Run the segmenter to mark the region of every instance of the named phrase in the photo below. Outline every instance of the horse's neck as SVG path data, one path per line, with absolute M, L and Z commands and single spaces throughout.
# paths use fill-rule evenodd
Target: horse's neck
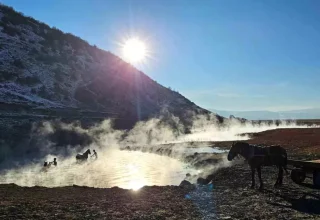
M 248 146 L 242 148 L 240 152 L 238 153 L 245 158 L 247 160 L 253 157 L 254 155 L 254 147 L 252 145 L 248 145 Z

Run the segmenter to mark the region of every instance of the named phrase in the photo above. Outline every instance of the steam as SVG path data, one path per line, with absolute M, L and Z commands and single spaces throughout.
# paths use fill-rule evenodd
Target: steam
M 255 124 L 249 121 L 242 123 L 236 119 L 232 119 L 226 122 L 221 126 L 217 126 L 217 123 L 210 123 L 212 120 L 205 120 L 203 116 L 198 116 L 193 126 L 190 134 L 182 136 L 178 140 L 179 142 L 194 141 L 224 141 L 243 140 L 247 140 L 251 137 L 247 133 L 255 133 L 264 131 L 269 130 L 285 128 L 305 128 L 316 127 L 316 125 L 297 125 L 297 123 L 293 121 L 281 121 L 277 124 L 276 122 L 271 123 L 265 122 L 259 124 Z M 245 134 L 240 136 L 239 134 Z
M 214 114 L 203 116 L 194 116 L 192 126 L 186 128 L 177 117 L 172 115 L 166 118 L 154 118 L 144 122 L 138 122 L 133 129 L 126 131 L 113 129 L 112 120 L 106 120 L 99 124 L 88 128 L 83 128 L 80 123 L 45 122 L 40 125 L 34 126 L 32 137 L 41 157 L 28 158 L 28 164 L 12 166 L 0 174 L 0 183 L 14 183 L 25 186 L 38 185 L 52 187 L 76 184 L 97 187 L 109 187 L 116 186 L 137 189 L 144 185 L 156 185 L 179 184 L 188 172 L 193 177 L 207 175 L 223 167 L 231 166 L 233 164 L 227 160 L 224 154 L 219 154 L 219 162 L 211 164 L 203 168 L 196 168 L 185 163 L 185 158 L 197 152 L 203 152 L 203 159 L 210 159 L 215 151 L 210 152 L 211 147 L 202 142 L 215 141 L 246 140 L 250 137 L 246 135 L 239 136 L 239 134 L 259 132 L 272 129 L 283 128 L 306 128 L 311 126 L 301 125 L 291 122 L 253 124 L 249 122 L 242 123 L 235 119 L 229 120 L 220 125 Z M 82 165 L 76 164 L 75 155 L 88 149 L 94 149 L 98 152 L 99 160 L 89 158 L 89 162 Z M 58 159 L 58 166 L 51 168 L 46 172 L 40 172 L 44 161 L 52 161 L 54 157 Z M 143 146 L 144 151 L 164 155 L 137 152 L 119 151 L 129 146 L 131 148 Z M 72 134 L 72 138 L 63 136 L 66 132 Z M 165 144 L 168 151 L 159 151 Z M 215 153 L 225 153 L 217 148 Z M 9 156 L 8 163 L 12 162 Z M 169 151 L 170 155 L 163 153 Z M 193 142 L 191 147 L 188 142 Z
M 39 164 L 32 164 L 16 169 L 10 170 L 0 177 L 0 182 L 5 183 L 13 183 L 24 186 L 39 186 L 54 187 L 71 185 L 75 184 L 80 185 L 105 188 L 116 186 L 124 188 L 138 189 L 144 185 L 168 185 L 166 184 L 178 185 L 184 177 L 186 171 L 194 174 L 196 169 L 188 168 L 182 163 L 177 160 L 170 158 L 153 154 L 149 154 L 138 152 L 126 152 L 113 149 L 109 149 L 98 153 L 100 159 L 96 160 L 89 158 L 87 163 L 83 164 L 76 164 L 75 157 L 69 157 L 58 160 L 58 167 L 49 167 L 47 172 L 41 172 L 42 166 Z M 57 155 L 48 155 L 47 159 L 51 160 Z M 172 172 L 167 172 L 169 170 Z

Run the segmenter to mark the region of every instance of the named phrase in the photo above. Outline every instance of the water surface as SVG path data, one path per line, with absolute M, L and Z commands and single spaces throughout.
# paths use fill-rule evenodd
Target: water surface
M 110 187 L 117 186 L 122 188 L 137 189 L 145 185 L 178 185 L 185 178 L 186 173 L 197 174 L 196 170 L 175 159 L 164 156 L 160 156 L 155 154 L 114 150 L 109 150 L 99 155 L 98 160 L 91 159 L 85 164 L 81 165 L 75 164 L 75 158 L 69 158 L 62 161 L 58 159 L 58 166 L 50 168 L 47 172 L 40 172 L 42 165 L 32 165 L 18 169 L 11 170 L 0 176 L 0 183 L 14 183 L 23 186 L 41 186 L 52 187 L 74 185 L 72 184 L 94 187 Z

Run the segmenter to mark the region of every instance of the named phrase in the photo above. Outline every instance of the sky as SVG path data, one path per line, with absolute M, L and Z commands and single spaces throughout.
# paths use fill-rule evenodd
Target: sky
M 269 0 L 263 1 L 255 0 L 145 0 L 24 0 L 0 0 L 4 4 L 8 5 L 25 14 L 64 31 L 72 33 L 101 48 L 109 51 L 117 55 L 122 56 L 119 44 L 129 37 L 137 37 L 145 42 L 150 53 L 151 57 L 137 67 L 159 83 L 175 90 L 202 107 L 212 109 L 243 111 L 251 110 L 263 110 L 280 111 L 320 107 L 320 1 L 316 0 Z

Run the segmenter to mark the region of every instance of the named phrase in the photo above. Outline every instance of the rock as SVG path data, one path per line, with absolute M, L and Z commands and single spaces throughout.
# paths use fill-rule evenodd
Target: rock
M 214 177 L 214 175 L 212 174 L 210 175 L 208 175 L 206 179 L 210 182 Z
M 204 185 L 206 185 L 211 181 L 209 180 L 201 177 L 197 179 L 197 184 Z
M 191 189 L 195 189 L 195 186 L 188 181 L 187 180 L 183 180 L 180 184 L 179 186 L 185 188 Z

